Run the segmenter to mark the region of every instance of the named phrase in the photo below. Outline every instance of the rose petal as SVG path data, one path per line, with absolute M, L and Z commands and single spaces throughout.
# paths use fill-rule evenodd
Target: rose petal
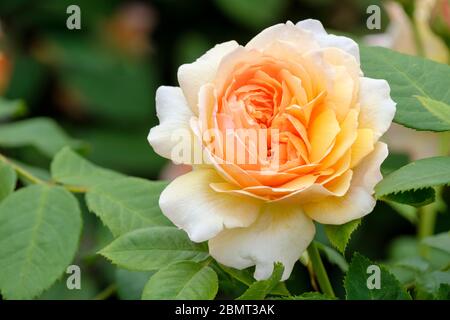
M 340 197 L 331 196 L 320 200 L 320 201 L 308 203 L 303 205 L 305 213 L 314 220 L 324 224 L 335 224 L 340 225 L 362 217 L 371 212 L 375 206 L 376 201 L 373 195 L 375 186 L 382 178 L 380 171 L 380 166 L 388 154 L 387 145 L 378 141 L 375 147 L 374 151 L 362 160 L 361 162 L 354 170 L 353 176 L 349 190 L 344 196 Z
M 292 22 L 288 21 L 286 24 L 282 23 L 269 27 L 262 31 L 247 43 L 245 47 L 247 49 L 254 49 L 263 51 L 271 46 L 275 42 L 286 42 L 293 46 L 300 53 L 320 48 L 316 41 L 314 35 L 309 32 L 306 32 L 296 27 Z
M 181 65 L 178 70 L 178 81 L 185 95 L 189 105 L 195 114 L 198 115 L 198 95 L 200 87 L 207 83 L 212 82 L 215 78 L 218 67 L 223 57 L 239 47 L 238 43 L 235 41 L 229 41 L 217 45 L 211 49 L 193 63 Z
M 216 193 L 210 186 L 211 183 L 216 183 L 225 181 L 213 170 L 209 169 L 199 169 L 186 174 L 177 178 L 172 182 L 168 186 L 161 194 L 159 203 L 162 211 L 175 225 L 187 232 L 191 240 L 197 242 L 201 242 L 209 239 L 215 236 L 225 228 L 229 228 L 246 227 L 250 225 L 256 220 L 261 204 L 258 200 L 240 197 L 233 195 Z
M 280 262 L 286 267 L 281 280 L 286 280 L 291 273 L 294 265 L 314 237 L 315 229 L 313 222 L 302 212 L 299 206 L 283 206 L 279 204 L 266 204 L 257 220 L 249 228 L 240 228 L 225 230 L 217 236 L 209 241 L 210 254 L 219 262 L 225 265 L 239 269 L 243 269 L 255 265 L 256 267 L 254 275 L 257 280 L 267 279 L 273 271 L 273 263 Z
M 373 130 L 375 142 L 388 130 L 394 117 L 396 109 L 395 108 L 396 103 L 390 98 L 390 87 L 386 80 L 374 79 L 362 77 L 360 79 L 360 95 L 359 93 L 360 113 L 359 118 L 360 128 L 368 128 Z
M 187 150 L 191 150 L 191 143 L 193 138 L 190 127 L 190 120 L 193 115 L 180 88 L 176 87 L 160 86 L 156 93 L 156 109 L 160 124 L 149 131 L 148 140 L 154 151 L 163 157 L 173 160 L 178 163 L 177 159 L 172 159 L 174 148 L 180 144 L 181 140 L 187 143 Z M 191 163 L 189 160 L 187 163 Z
M 359 64 L 359 48 L 357 43 L 348 37 L 332 35 L 327 33 L 323 27 L 320 21 L 312 19 L 308 19 L 298 22 L 296 25 L 297 28 L 311 32 L 322 48 L 331 47 L 336 47 L 341 49 L 354 56 Z

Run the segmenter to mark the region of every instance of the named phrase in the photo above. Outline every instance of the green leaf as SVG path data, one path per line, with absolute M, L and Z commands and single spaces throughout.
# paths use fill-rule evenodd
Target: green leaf
M 159 269 L 173 262 L 185 260 L 201 261 L 205 259 L 209 256 L 206 246 L 191 242 L 186 233 L 174 227 L 151 227 L 149 228 L 140 229 L 124 234 L 115 240 L 99 253 L 104 256 L 120 267 L 137 271 L 150 271 Z
M 408 237 L 404 236 L 393 240 L 390 244 L 389 253 L 389 257 L 391 261 L 395 262 L 399 261 L 403 261 L 406 259 L 410 259 L 413 257 L 419 257 L 423 256 L 430 265 L 432 270 L 433 268 L 434 270 L 447 268 L 450 264 L 450 254 L 443 250 L 432 247 L 420 242 L 414 237 Z
M 50 158 L 53 158 L 64 146 L 70 146 L 77 150 L 85 146 L 81 142 L 71 139 L 57 124 L 54 120 L 46 118 L 34 118 L 32 119 L 24 120 L 0 126 L 0 146 L 7 147 L 17 147 L 32 146 L 34 147 Z
M 97 215 L 116 237 L 128 232 L 136 229 L 157 226 L 172 226 L 171 222 L 163 215 L 159 207 L 159 197 L 161 192 L 168 183 L 159 181 L 155 182 L 137 178 L 129 178 L 127 177 L 111 181 L 94 187 L 88 191 L 86 198 L 89 209 Z
M 417 279 L 416 288 L 417 295 L 417 299 L 432 299 L 440 294 L 441 286 L 444 285 L 450 285 L 450 271 L 445 272 L 441 271 L 436 271 L 429 273 L 424 273 Z
M 425 189 L 412 190 L 396 193 L 389 194 L 383 197 L 383 201 L 390 201 L 401 204 L 408 205 L 415 207 L 421 207 L 431 203 L 435 201 L 435 190 L 432 188 L 423 188 Z
M 447 91 L 450 86 L 450 68 L 448 65 L 437 63 L 427 59 L 401 54 L 388 49 L 376 47 L 360 47 L 361 59 L 361 64 L 364 74 L 369 77 L 374 78 L 387 79 L 391 88 L 391 95 L 394 101 L 397 102 L 397 111 L 395 117 L 395 121 L 408 127 L 420 130 L 443 131 L 450 130 L 450 96 Z
M 450 285 L 448 284 L 441 284 L 437 294 L 436 297 L 437 300 L 450 300 Z
M 11 118 L 25 114 L 26 110 L 26 108 L 25 103 L 21 100 L 7 100 L 1 97 L 0 98 L 0 119 Z
M 163 268 L 154 274 L 145 286 L 142 296 L 142 300 L 212 300 L 216 296 L 218 289 L 218 278 L 216 273 L 210 267 L 191 261 L 182 261 L 170 265 Z
M 44 181 L 48 181 L 51 180 L 51 176 L 49 171 L 40 167 L 33 166 L 22 162 L 15 159 L 9 159 L 10 162 L 15 165 L 20 167 L 33 175 L 33 176 L 38 178 Z M 22 183 L 26 184 L 30 184 L 30 180 L 29 182 L 24 176 L 18 176 Z
M 448 126 L 450 126 L 450 105 L 446 103 L 432 99 L 428 97 L 418 95 L 416 96 L 415 96 L 426 109 L 437 118 L 439 119 Z
M 415 161 L 393 172 L 383 179 L 375 188 L 376 196 L 378 199 L 397 200 L 401 199 L 401 203 L 406 203 L 408 198 L 412 199 L 413 204 L 417 204 L 417 200 L 413 200 L 415 196 L 411 197 L 411 193 L 407 196 L 398 193 L 411 192 L 416 193 L 416 190 L 429 188 L 437 186 L 450 184 L 450 157 L 434 157 Z M 424 195 L 431 195 L 430 191 L 424 191 Z M 424 203 L 427 203 L 423 196 L 421 196 Z
M 0 202 L 13 192 L 16 186 L 17 181 L 17 177 L 16 173 L 12 167 L 8 164 L 0 161 Z
M 408 155 L 403 153 L 395 153 L 394 151 L 390 150 L 388 151 L 390 151 L 388 156 L 382 164 L 381 167 L 381 172 L 383 176 L 385 176 L 394 171 L 406 165 L 410 162 L 410 160 Z M 87 139 L 87 141 L 91 141 L 89 140 Z
M 414 283 L 417 276 L 425 272 L 429 271 L 431 267 L 429 263 L 421 257 L 417 256 L 411 256 L 409 257 L 400 259 L 391 263 L 386 266 L 391 273 L 403 284 L 409 284 Z
M 94 298 L 99 291 L 96 275 L 91 275 L 82 271 L 80 280 L 81 288 L 80 290 L 74 289 L 69 289 L 67 286 L 67 280 L 70 275 L 66 274 L 59 280 L 52 285 L 49 289 L 43 292 L 38 298 L 40 300 L 90 300 Z M 81 270 L 84 270 L 83 266 L 80 266 Z
M 251 286 L 255 281 L 250 271 L 247 269 L 240 270 L 233 268 L 225 266 L 226 265 L 219 264 L 220 268 L 223 270 L 229 275 L 235 279 L 248 286 Z
M 266 280 L 258 281 L 253 283 L 237 300 L 263 300 L 279 283 L 283 274 L 284 270 L 284 266 L 280 263 L 275 263 L 273 272 L 271 276 Z
M 324 294 L 317 292 L 305 292 L 300 295 L 289 297 L 284 298 L 284 300 L 336 300 L 336 298 L 330 297 Z
M 341 270 L 341 271 L 346 272 L 348 271 L 348 264 L 345 258 L 338 252 L 334 249 L 328 246 L 321 244 L 323 243 L 316 242 L 316 245 L 319 250 L 324 253 L 324 254 L 329 262 L 338 266 Z
M 361 219 L 357 219 L 342 225 L 325 225 L 325 232 L 331 244 L 336 248 L 342 253 L 344 253 L 347 245 L 350 239 L 352 234 L 359 226 L 361 222 Z
M 149 279 L 153 274 L 153 272 L 143 272 L 131 271 L 123 269 L 116 269 L 115 275 L 117 286 L 117 291 L 118 295 L 121 300 L 137 300 L 141 299 L 142 293 L 145 286 Z
M 247 286 L 251 286 L 256 281 L 252 275 L 251 268 L 240 270 L 223 265 L 219 264 L 220 268 L 226 272 L 230 276 Z M 271 290 L 270 294 L 273 295 L 288 296 L 290 294 L 284 282 L 280 282 Z
M 349 269 L 344 281 L 344 285 L 346 292 L 346 296 L 348 300 L 410 300 L 411 298 L 407 291 L 403 288 L 401 284 L 384 266 L 376 264 L 358 253 L 355 253 L 349 267 Z M 373 265 L 380 267 L 380 272 L 379 276 L 380 282 L 380 288 L 369 289 L 368 282 L 371 280 L 368 278 L 377 274 L 369 271 L 368 267 Z
M 73 259 L 78 246 L 82 223 L 80 210 L 77 200 L 72 194 L 61 188 L 41 185 L 34 185 L 22 189 L 12 194 L 0 204 L 0 289 L 4 297 L 8 299 L 29 299 L 38 295 L 44 290 L 50 287 L 61 275 Z
M 117 172 L 99 167 L 85 159 L 73 151 L 69 147 L 65 147 L 56 155 L 51 164 L 51 173 L 53 180 L 64 184 L 89 188 L 102 183 L 111 181 L 118 178 L 124 177 L 123 175 Z
M 442 233 L 424 238 L 421 242 L 421 246 L 422 245 L 436 249 L 440 250 L 449 254 L 450 254 L 450 234 L 449 232 L 446 232 Z

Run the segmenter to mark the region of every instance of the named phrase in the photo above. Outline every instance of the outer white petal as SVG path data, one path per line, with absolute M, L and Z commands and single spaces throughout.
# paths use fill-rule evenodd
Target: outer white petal
M 189 64 L 184 64 L 179 67 L 178 72 L 178 80 L 190 107 L 197 116 L 198 114 L 198 95 L 200 87 L 205 84 L 211 82 L 215 79 L 218 67 L 223 57 L 239 47 L 238 43 L 235 41 L 229 41 L 217 45 L 208 51 L 194 62 Z
M 361 77 L 360 82 L 359 101 L 360 105 L 359 128 L 368 128 L 373 129 L 375 141 L 376 141 L 387 131 L 391 124 L 395 114 L 396 108 L 395 109 L 396 103 L 390 98 L 390 87 L 386 80 Z
M 266 204 L 263 209 L 257 221 L 248 228 L 238 228 L 229 230 L 225 230 L 217 236 L 209 241 L 210 254 L 219 262 L 225 265 L 239 269 L 243 269 L 255 265 L 256 267 L 254 276 L 258 280 L 266 279 L 273 273 L 273 264 L 276 262 L 282 262 L 285 268 L 282 280 L 287 279 L 291 273 L 295 263 L 313 239 L 315 232 L 315 228 L 311 219 L 304 215 L 299 206 L 283 206 L 279 204 Z
M 224 180 L 213 170 L 209 169 L 198 169 L 177 178 L 172 182 L 168 186 L 161 194 L 159 202 L 162 212 L 177 226 L 187 232 L 191 240 L 197 242 L 205 241 L 215 236 L 225 228 L 231 228 L 246 227 L 252 224 L 256 219 L 260 210 L 261 202 L 255 199 L 239 197 L 235 195 L 228 195 L 217 193 L 209 187 L 210 183 L 220 182 Z
M 180 144 L 180 137 L 183 137 L 184 142 L 191 144 L 193 143 L 192 139 L 193 139 L 190 127 L 190 120 L 194 115 L 188 106 L 181 89 L 178 87 L 160 86 L 156 93 L 156 109 L 160 124 L 152 128 L 148 136 L 148 141 L 155 151 L 158 154 L 168 159 L 173 159 L 172 152 L 176 146 Z M 185 148 L 191 148 L 188 144 Z
M 375 206 L 376 201 L 373 195 L 375 186 L 382 178 L 380 171 L 381 164 L 388 155 L 387 145 L 378 141 L 375 147 L 374 151 L 364 158 L 359 165 L 355 168 L 352 182 L 347 194 L 341 197 L 328 197 L 316 202 L 306 203 L 303 207 L 306 214 L 319 223 L 340 225 L 362 217 L 370 213 Z
M 262 31 L 247 43 L 245 47 L 247 49 L 254 49 L 262 51 L 270 47 L 275 42 L 287 42 L 300 53 L 303 53 L 312 50 L 319 49 L 319 46 L 314 36 L 310 32 L 302 30 L 296 27 L 292 22 L 288 21 L 286 24 L 282 23 L 267 28 Z
M 327 33 L 323 27 L 320 21 L 312 19 L 307 19 L 299 22 L 296 25 L 297 28 L 311 32 L 315 37 L 321 48 L 332 47 L 336 47 L 341 49 L 354 56 L 359 64 L 359 48 L 357 43 L 348 37 L 332 35 Z

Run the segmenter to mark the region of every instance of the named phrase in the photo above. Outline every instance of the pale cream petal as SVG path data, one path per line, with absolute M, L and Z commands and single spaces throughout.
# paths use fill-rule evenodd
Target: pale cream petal
M 211 183 L 217 183 L 225 181 L 213 170 L 209 169 L 198 169 L 177 178 L 167 186 L 161 194 L 159 203 L 162 211 L 175 225 L 187 232 L 191 240 L 197 242 L 205 241 L 215 236 L 225 228 L 230 228 L 247 227 L 255 221 L 258 215 L 262 203 L 258 200 L 247 197 L 241 197 L 234 195 L 219 193 L 215 192 L 210 186 Z
M 211 82 L 215 79 L 218 67 L 223 57 L 230 53 L 234 50 L 239 47 L 238 43 L 235 41 L 230 41 L 216 45 L 193 63 L 181 65 L 178 70 L 178 80 L 181 87 L 190 107 L 197 116 L 198 114 L 198 96 L 200 87 L 207 83 Z
M 386 80 L 376 79 L 361 77 L 360 86 L 359 102 L 360 106 L 359 124 L 359 128 L 368 128 L 373 130 L 374 136 L 374 140 L 377 141 L 387 130 L 390 126 L 394 117 L 396 109 L 396 103 L 390 98 L 390 87 Z
M 255 265 L 256 267 L 254 276 L 258 280 L 267 279 L 271 274 L 273 270 L 273 264 L 276 262 L 282 262 L 285 268 L 282 280 L 286 280 L 291 273 L 294 265 L 301 255 L 306 249 L 314 237 L 315 229 L 313 222 L 302 212 L 299 206 L 285 206 L 278 204 L 266 204 L 257 220 L 250 227 L 225 230 L 217 236 L 209 241 L 210 254 L 219 262 L 227 266 L 239 269 L 243 269 Z
M 340 197 L 331 196 L 324 198 L 319 201 L 309 203 L 302 205 L 306 214 L 319 223 L 340 225 L 362 217 L 371 212 L 375 206 L 376 201 L 373 195 L 375 186 L 382 178 L 380 171 L 380 166 L 388 154 L 387 145 L 378 141 L 375 147 L 374 151 L 362 160 L 361 162 L 354 170 L 353 176 L 349 190 L 344 196 Z
M 320 21 L 312 19 L 307 19 L 301 21 L 296 24 L 296 27 L 304 31 L 308 31 L 313 34 L 316 40 L 320 45 L 321 48 L 335 47 L 343 50 L 355 57 L 359 64 L 359 48 L 357 43 L 348 37 L 332 35 L 327 33 L 323 27 Z
M 292 46 L 297 52 L 301 53 L 320 48 L 313 34 L 310 32 L 302 30 L 296 27 L 292 22 L 288 21 L 286 24 L 282 23 L 267 28 L 254 37 L 253 39 L 249 41 L 245 47 L 247 49 L 254 49 L 262 51 L 271 47 L 274 42 L 285 42 Z
M 168 159 L 172 159 L 178 163 L 177 159 L 173 159 L 173 151 L 182 142 L 189 151 L 194 138 L 190 127 L 190 119 L 194 116 L 188 105 L 180 88 L 178 87 L 160 86 L 156 93 L 156 109 L 160 124 L 152 128 L 148 136 L 149 143 L 158 154 Z M 185 163 L 190 163 L 190 161 L 181 161 Z

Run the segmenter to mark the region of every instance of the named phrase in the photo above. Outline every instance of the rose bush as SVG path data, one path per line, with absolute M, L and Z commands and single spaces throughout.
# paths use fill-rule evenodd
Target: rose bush
M 232 41 L 217 45 L 193 63 L 182 65 L 177 72 L 180 88 L 163 86 L 158 89 L 156 96 L 159 125 L 151 129 L 148 139 L 156 152 L 175 161 L 173 152 L 180 140 L 173 137 L 173 132 L 183 128 L 193 136 L 192 150 L 198 142 L 210 162 L 195 166 L 193 171 L 174 180 L 161 194 L 160 205 L 163 212 L 174 224 L 186 231 L 193 242 L 209 241 L 210 254 L 222 264 L 240 269 L 255 265 L 255 279 L 265 279 L 271 275 L 274 262 L 279 261 L 285 265 L 283 280 L 289 276 L 295 262 L 313 239 L 315 232 L 314 221 L 325 224 L 342 224 L 369 214 L 375 206 L 374 187 L 381 179 L 380 166 L 388 154 L 387 146 L 379 141 L 380 136 L 389 128 L 395 112 L 395 104 L 390 97 L 390 88 L 386 81 L 364 77 L 360 69 L 358 45 L 349 38 L 327 34 L 318 20 L 304 20 L 295 25 L 290 22 L 273 26 L 261 32 L 244 47 Z M 235 144 L 243 146 L 246 158 L 257 159 L 243 163 L 224 155 L 233 153 Z M 266 144 L 258 144 L 251 135 L 241 136 L 242 129 L 260 133 L 270 128 Z M 226 143 L 224 137 L 230 134 L 234 143 Z M 270 132 L 277 132 L 277 139 L 273 139 Z

